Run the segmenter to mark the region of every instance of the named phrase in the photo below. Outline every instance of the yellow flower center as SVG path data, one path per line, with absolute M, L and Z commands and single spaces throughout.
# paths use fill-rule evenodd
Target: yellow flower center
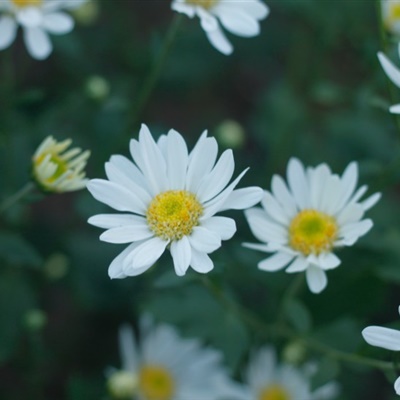
M 291 247 L 307 256 L 311 254 L 317 255 L 323 252 L 331 250 L 338 233 L 338 227 L 334 218 L 324 213 L 311 209 L 306 209 L 297 214 L 292 220 L 289 229 L 289 243 Z
M 389 19 L 394 20 L 400 19 L 400 4 L 398 3 L 394 4 L 390 4 L 390 2 L 389 1 L 390 6 L 389 7 Z
M 186 0 L 186 3 L 191 5 L 200 6 L 206 9 L 209 9 L 213 7 L 219 0 Z
M 148 224 L 151 230 L 158 236 L 165 240 L 180 240 L 183 236 L 190 235 L 194 227 L 198 225 L 199 219 L 203 212 L 203 208 L 194 194 L 184 190 L 171 190 L 159 194 L 151 201 L 146 214 Z
M 56 180 L 68 170 L 68 163 L 56 155 L 58 154 L 52 154 L 50 158 L 50 163 L 56 165 L 56 168 L 57 167 L 55 171 L 51 176 L 46 179 L 46 183 L 52 183 Z M 41 155 L 36 159 L 34 161 L 34 169 L 36 169 L 47 155 L 47 153 Z
M 11 0 L 12 3 L 14 3 L 14 5 L 20 8 L 31 6 L 36 7 L 34 6 L 39 6 L 41 5 L 43 0 Z
M 144 396 L 145 400 L 172 400 L 174 394 L 175 388 L 175 384 L 173 378 L 169 372 L 163 367 L 157 366 L 144 366 L 141 370 L 139 374 L 139 385 L 140 389 Z
M 272 384 L 261 391 L 259 395 L 258 400 L 290 400 L 290 396 L 286 390 L 280 385 L 276 384 Z

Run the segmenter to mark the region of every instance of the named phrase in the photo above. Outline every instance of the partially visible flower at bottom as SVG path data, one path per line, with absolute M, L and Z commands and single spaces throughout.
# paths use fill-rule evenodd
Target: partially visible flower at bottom
M 34 154 L 32 159 L 33 177 L 35 181 L 41 189 L 50 192 L 55 192 L 59 193 L 78 190 L 84 188 L 87 182 L 84 170 L 88 159 L 90 155 L 90 151 L 83 151 L 79 148 L 73 148 L 66 151 L 73 141 L 68 139 L 58 143 L 52 136 L 48 136 L 40 145 Z
M 389 350 L 396 351 L 400 351 L 400 331 L 388 328 L 377 326 L 370 326 L 365 328 L 362 332 L 363 337 L 367 343 L 373 346 L 380 347 Z M 400 377 L 398 377 L 394 383 L 394 387 L 396 394 L 400 395 Z M 400 306 L 398 309 L 400 315 Z
M 154 325 L 149 316 L 145 316 L 140 322 L 140 341 L 136 341 L 132 328 L 128 325 L 124 325 L 120 328 L 119 337 L 119 344 L 122 363 L 122 370 L 109 371 L 108 387 L 112 396 L 117 399 L 136 398 L 143 400 L 204 400 L 237 399 L 241 398 L 241 386 L 231 381 L 221 363 L 222 355 L 219 351 L 209 348 L 204 348 L 197 339 L 182 339 L 175 328 L 167 324 Z
M 316 369 L 311 365 L 301 368 L 297 368 L 289 364 L 279 364 L 276 359 L 276 355 L 274 349 L 268 346 L 264 346 L 255 353 L 251 355 L 245 378 L 248 386 L 247 396 L 244 400 L 321 400 L 327 400 L 335 398 L 338 394 L 339 390 L 338 385 L 334 382 L 330 382 L 313 391 L 311 389 L 311 378 Z

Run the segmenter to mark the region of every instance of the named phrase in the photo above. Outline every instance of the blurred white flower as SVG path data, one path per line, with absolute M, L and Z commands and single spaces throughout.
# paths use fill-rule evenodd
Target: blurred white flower
M 72 140 L 68 139 L 58 143 L 51 135 L 43 141 L 34 154 L 33 159 L 33 176 L 38 185 L 44 190 L 58 193 L 78 190 L 84 188 L 87 182 L 84 170 L 88 159 L 90 155 L 90 151 L 82 152 L 80 148 L 66 149 L 71 146 Z
M 400 71 L 386 56 L 386 55 L 381 52 L 378 52 L 378 58 L 387 76 L 396 86 L 400 88 Z M 391 113 L 400 114 L 400 104 L 390 106 L 389 110 Z M 399 43 L 398 52 L 400 56 L 400 45 Z
M 29 54 L 34 58 L 40 60 L 47 58 L 50 54 L 52 50 L 52 45 L 47 33 L 56 34 L 65 34 L 70 32 L 74 26 L 74 21 L 70 15 L 60 10 L 65 9 L 73 9 L 82 5 L 87 0 L 1 0 L 0 5 L 0 44 L 0 50 L 7 48 L 12 44 L 16 37 L 18 25 L 22 27 L 24 41 Z
M 149 318 L 142 318 L 140 326 L 140 340 L 136 341 L 131 327 L 127 325 L 121 326 L 119 334 L 119 344 L 122 363 L 122 370 L 109 371 L 109 382 L 117 376 L 124 376 L 124 388 L 129 387 L 133 389 L 129 398 L 141 400 L 218 400 L 227 398 L 231 399 L 235 398 L 236 391 L 241 395 L 241 387 L 229 379 L 225 370 L 221 365 L 222 354 L 217 350 L 202 347 L 199 341 L 195 339 L 183 339 L 172 326 L 161 324 L 155 327 Z
M 262 189 L 255 187 L 233 190 L 247 170 L 242 172 L 232 183 L 228 184 L 234 172 L 234 161 L 232 151 L 227 149 L 216 163 L 218 147 L 216 139 L 207 137 L 206 131 L 189 154 L 184 138 L 177 131 L 171 130 L 155 142 L 146 126 L 142 125 L 138 140 L 131 139 L 130 150 L 135 163 L 120 155 L 113 155 L 105 166 L 107 176 L 109 180 L 93 179 L 87 185 L 88 189 L 96 199 L 119 211 L 129 212 L 124 214 L 102 214 L 91 217 L 88 222 L 93 225 L 107 229 L 100 237 L 101 240 L 112 243 L 131 243 L 123 252 L 114 259 L 109 268 L 109 277 L 114 278 L 123 278 L 140 274 L 147 270 L 158 260 L 169 245 L 177 276 L 183 276 L 190 266 L 199 273 L 208 273 L 213 267 L 213 263 L 208 254 L 221 247 L 221 241 L 230 239 L 236 231 L 235 221 L 231 218 L 215 216 L 217 212 L 229 209 L 242 209 L 247 208 L 259 202 L 263 194 Z
M 384 25 L 385 25 L 386 29 L 394 34 L 399 35 L 400 33 L 400 0 L 381 0 L 382 17 Z
M 270 9 L 260 0 L 248 0 L 244 1 L 240 0 L 173 0 L 172 5 L 172 9 L 178 12 L 186 14 L 190 19 L 197 15 L 200 19 L 200 23 L 210 42 L 217 50 L 226 55 L 231 54 L 233 50 L 232 46 L 221 29 L 220 24 L 227 30 L 238 36 L 247 37 L 252 37 L 258 35 L 260 31 L 259 21 L 267 17 Z
M 315 372 L 315 368 L 296 368 L 289 364 L 278 364 L 276 358 L 275 351 L 270 347 L 265 346 L 252 355 L 250 359 L 245 378 L 248 388 L 248 394 L 243 400 L 327 400 L 335 398 L 339 391 L 336 382 L 330 382 L 324 385 L 312 392 L 310 382 L 312 376 Z
M 373 346 L 379 347 L 390 350 L 395 351 L 400 351 L 400 331 L 388 328 L 377 326 L 369 326 L 362 331 L 362 335 L 367 343 Z M 395 382 L 394 387 L 397 394 L 400 395 L 400 377 L 398 377 Z M 400 314 L 400 306 L 398 310 Z
M 254 208 L 244 211 L 253 234 L 264 244 L 244 243 L 246 247 L 274 254 L 258 264 L 259 269 L 267 271 L 276 271 L 288 266 L 285 272 L 292 273 L 305 271 L 308 285 L 312 292 L 319 293 L 326 287 L 327 282 L 326 271 L 338 267 L 341 261 L 333 252 L 334 247 L 351 246 L 374 226 L 370 219 L 362 219 L 365 211 L 371 208 L 380 198 L 380 193 L 375 194 L 361 202 L 359 200 L 367 190 L 367 186 L 363 186 L 355 192 L 358 176 L 358 168 L 355 162 L 350 163 L 341 177 L 331 172 L 329 167 L 325 164 L 305 169 L 299 160 L 293 158 L 288 162 L 287 175 L 289 188 L 280 176 L 274 175 L 272 179 L 272 193 L 266 191 L 261 203 L 263 208 Z

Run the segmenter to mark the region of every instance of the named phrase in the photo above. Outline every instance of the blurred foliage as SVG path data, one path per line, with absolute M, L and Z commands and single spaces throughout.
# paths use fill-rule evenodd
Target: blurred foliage
M 216 267 L 209 277 L 222 291 L 268 323 L 283 319 L 294 329 L 336 349 L 390 359 L 391 355 L 365 345 L 360 330 L 369 324 L 385 325 L 398 319 L 396 294 L 400 283 L 400 213 L 398 208 L 400 171 L 399 121 L 386 110 L 391 101 L 375 52 L 382 49 L 375 1 L 267 0 L 272 12 L 262 24 L 261 34 L 253 39 L 232 38 L 236 50 L 231 57 L 222 56 L 210 46 L 197 20 L 185 19 L 154 93 L 140 117 L 158 135 L 173 127 L 183 134 L 191 147 L 204 128 L 221 140 L 221 148 L 230 145 L 229 133 L 220 131 L 223 121 L 236 121 L 234 139 L 236 171 L 251 166 L 242 183 L 268 188 L 273 173 L 283 174 L 289 157 L 298 156 L 307 166 L 326 161 L 339 174 L 351 160 L 359 161 L 361 182 L 369 185 L 371 191 L 383 191 L 383 198 L 369 214 L 375 224 L 374 229 L 354 246 L 341 252 L 342 266 L 328 273 L 329 285 L 321 295 L 312 295 L 303 287 L 299 290 L 300 299 L 281 304 L 285 292 L 296 277 L 283 273 L 268 274 L 255 268 L 262 254 L 243 248 L 240 243 L 253 240 L 242 213 L 233 212 L 238 224 L 238 234 L 213 255 Z M 0 398 L 8 400 L 32 399 L 85 400 L 106 398 L 105 367 L 120 364 L 117 353 L 117 327 L 127 320 L 136 325 L 140 313 L 151 312 L 157 320 L 175 324 L 185 337 L 197 337 L 223 351 L 226 363 L 236 377 L 240 379 L 250 350 L 267 342 L 264 335 L 224 308 L 203 284 L 201 278 L 191 271 L 183 279 L 174 276 L 170 256 L 165 256 L 145 275 L 114 282 L 107 277 L 107 266 L 122 248 L 98 241 L 99 230 L 86 224 L 87 217 L 108 210 L 85 191 L 72 194 L 28 197 L 0 217 Z M 96 11 L 88 11 L 71 35 L 52 37 L 55 52 L 46 62 L 33 61 L 26 53 L 19 36 L 12 48 L 0 52 L 0 194 L 3 200 L 18 190 L 29 180 L 32 154 L 44 137 L 72 138 L 77 145 L 92 152 L 88 167 L 88 177 L 104 177 L 104 162 L 114 153 L 128 154 L 128 140 L 137 135 L 139 125 L 132 126 L 138 92 L 161 46 L 164 35 L 173 17 L 169 1 L 98 1 Z M 351 364 L 342 365 L 308 349 L 299 352 L 320 364 L 313 382 L 315 387 L 334 379 L 341 383 L 341 400 L 393 399 L 392 376 Z M 27 314 L 40 310 L 43 324 L 27 325 Z M 270 340 L 283 352 L 289 341 L 271 334 Z

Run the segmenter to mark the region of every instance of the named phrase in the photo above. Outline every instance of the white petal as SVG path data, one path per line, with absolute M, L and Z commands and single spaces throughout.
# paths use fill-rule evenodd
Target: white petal
M 110 161 L 105 163 L 105 169 L 107 177 L 111 182 L 114 182 L 125 188 L 131 192 L 134 193 L 140 203 L 143 210 L 147 209 L 147 207 L 151 200 L 150 194 L 145 190 L 128 175 L 126 171 L 122 170 L 114 163 Z
M 271 183 L 272 192 L 274 196 L 288 215 L 291 219 L 297 212 L 297 207 L 292 195 L 289 191 L 283 179 L 279 175 L 274 175 L 272 179 L 272 185 Z
M 269 8 L 262 1 L 256 0 L 246 0 L 245 6 L 246 7 L 242 10 L 257 20 L 261 20 L 267 17 L 269 13 Z M 239 2 L 238 5 L 240 4 Z
M 245 247 L 255 250 L 270 253 L 270 252 L 274 252 L 278 249 L 272 248 L 272 250 L 269 244 L 250 243 L 246 242 L 242 244 Z
M 134 225 L 135 223 L 139 223 L 146 222 L 144 218 L 140 216 L 129 214 L 99 214 L 89 218 L 88 221 L 91 225 L 102 228 L 107 229 L 124 226 L 130 225 Z
M 374 193 L 376 194 L 372 195 L 366 199 L 362 202 L 361 203 L 362 208 L 366 211 L 373 207 L 380 199 L 381 197 L 381 193 Z
M 155 263 L 163 253 L 165 249 L 169 242 L 161 239 L 157 237 L 154 237 L 144 242 L 134 249 L 131 255 L 132 259 L 132 269 L 139 269 L 145 266 L 151 265 Z M 125 268 L 128 269 L 128 267 Z
M 289 162 L 287 170 L 287 177 L 290 189 L 298 206 L 303 209 L 309 207 L 309 186 L 306 177 L 303 165 L 301 163 L 298 159 L 292 158 Z
M 298 255 L 294 260 L 288 267 L 285 271 L 285 272 L 290 273 L 295 273 L 303 271 L 307 268 L 309 264 L 307 260 L 302 255 Z
M 341 178 L 342 186 L 341 201 L 338 207 L 339 211 L 348 201 L 354 192 L 355 190 L 358 179 L 358 164 L 355 162 L 351 162 L 346 168 Z
M 400 377 L 398 377 L 395 382 L 394 387 L 396 394 L 400 395 Z
M 64 34 L 73 30 L 74 24 L 72 17 L 65 13 L 60 12 L 48 14 L 43 16 L 43 20 L 42 25 L 45 29 L 54 34 Z
M 226 217 L 215 216 L 202 221 L 201 224 L 202 226 L 207 229 L 218 234 L 222 240 L 227 240 L 231 239 L 236 231 L 236 224 L 234 220 Z
M 362 331 L 362 334 L 367 343 L 371 345 L 394 351 L 400 351 L 400 331 L 388 328 L 376 326 L 369 326 Z
M 283 268 L 293 259 L 293 255 L 291 255 L 284 253 L 276 253 L 270 257 L 266 259 L 265 259 L 258 263 L 258 268 L 262 270 L 272 272 L 277 271 Z
M 15 40 L 17 28 L 17 24 L 15 23 L 14 19 L 8 16 L 2 16 L 0 20 L 0 50 L 4 49 L 11 45 L 11 43 Z
M 131 192 L 116 183 L 100 179 L 93 179 L 87 184 L 87 188 L 91 193 L 95 199 L 119 211 L 129 211 L 135 213 L 144 215 L 146 211 L 143 207 L 142 202 Z
M 139 134 L 139 146 L 134 154 L 132 154 L 136 163 L 140 168 L 147 181 L 152 194 L 155 195 L 168 189 L 168 181 L 166 173 L 167 167 L 165 160 L 159 148 L 155 142 L 149 130 L 146 125 L 142 124 Z M 138 155 L 137 150 L 141 153 Z
M 188 17 L 193 18 L 195 14 L 195 9 L 193 6 L 183 3 L 177 1 L 173 1 L 171 5 L 171 8 L 175 11 L 186 14 Z
M 198 17 L 199 15 L 201 25 L 204 31 L 209 32 L 207 31 L 212 31 L 216 29 L 218 29 L 218 22 L 216 18 L 207 11 L 200 7 L 198 7 L 197 11 Z
M 391 106 L 389 109 L 390 113 L 396 114 L 400 114 L 400 104 L 398 104 Z
M 112 155 L 109 161 L 111 163 L 119 170 L 140 186 L 147 191 L 147 186 L 146 181 L 142 173 L 133 162 L 126 157 L 121 155 Z
M 137 247 L 137 243 L 133 243 L 124 249 L 111 263 L 108 269 L 108 274 L 111 279 L 121 279 L 126 277 L 127 275 L 124 273 L 123 268 L 123 263 L 126 257 Z
M 222 24 L 227 30 L 236 35 L 244 37 L 252 37 L 258 35 L 260 31 L 259 23 L 253 18 L 247 14 L 242 9 L 226 6 L 215 7 L 215 12 L 218 16 Z
M 363 216 L 364 214 L 364 210 L 362 206 L 360 204 L 356 203 L 350 203 L 342 209 L 337 217 L 337 222 L 340 226 L 345 224 L 359 221 Z
M 25 7 L 23 8 L 18 10 L 16 14 L 16 18 L 20 25 L 24 27 L 25 28 L 38 28 L 41 26 L 43 19 L 43 14 L 39 7 Z
M 261 201 L 264 193 L 262 189 L 258 187 L 248 187 L 246 188 L 236 189 L 229 195 L 227 199 L 222 206 L 220 210 L 221 211 L 232 209 L 239 210 L 246 209 L 253 206 Z
M 310 194 L 310 206 L 318 210 L 321 206 L 321 198 L 323 195 L 326 184 L 328 180 L 331 175 L 331 172 L 329 166 L 325 164 L 321 164 L 315 168 L 309 168 L 308 171 L 310 187 L 309 186 Z
M 206 253 L 202 252 L 200 252 L 192 248 L 192 255 L 190 265 L 194 270 L 200 273 L 206 273 L 210 272 L 213 268 L 214 267 L 213 263 L 211 259 Z
M 190 263 L 192 255 L 191 247 L 188 239 L 185 235 L 181 240 L 172 242 L 170 249 L 174 264 L 175 271 L 178 276 L 182 276 L 185 275 Z
M 210 172 L 214 166 L 217 157 L 218 149 L 218 145 L 215 138 L 208 138 L 203 134 L 199 139 L 194 148 L 190 154 L 189 159 L 189 163 L 187 175 L 187 190 L 195 193 L 197 189 L 202 177 Z
M 206 34 L 212 46 L 220 52 L 225 55 L 230 55 L 233 51 L 233 47 L 231 43 L 230 43 L 220 28 L 218 26 L 218 28 L 212 31 L 206 31 Z
M 339 258 L 333 253 L 323 253 L 318 256 L 318 264 L 322 269 L 326 270 L 333 269 L 340 265 L 341 262 Z
M 188 164 L 188 150 L 185 142 L 182 136 L 177 132 L 173 130 L 170 130 L 167 137 L 167 163 L 169 183 L 169 189 L 184 189 Z
M 242 172 L 233 182 L 218 195 L 211 200 L 205 204 L 205 210 L 202 218 L 207 218 L 212 216 L 216 213 L 221 210 L 223 206 L 234 189 L 244 175 L 248 170 L 248 168 Z
M 372 220 L 368 219 L 366 219 L 359 222 L 351 223 L 341 227 L 340 232 L 340 236 L 343 236 L 344 238 L 349 237 L 354 237 L 354 236 L 358 238 L 364 235 L 372 228 L 373 224 Z
M 120 327 L 119 332 L 119 346 L 120 358 L 122 361 L 122 369 L 133 373 L 137 370 L 138 366 L 139 357 L 137 352 L 135 340 L 134 333 L 130 325 L 125 324 Z
M 265 212 L 260 209 L 254 208 L 245 211 L 245 215 L 249 224 L 251 230 L 254 236 L 259 240 L 266 243 L 270 242 L 276 242 L 280 244 L 284 244 L 287 243 L 287 232 L 281 225 L 270 222 L 266 217 Z
M 50 54 L 52 50 L 52 46 L 49 38 L 46 32 L 39 28 L 34 27 L 30 28 L 25 27 L 23 30 L 24 41 L 28 51 L 33 58 L 40 60 L 47 58 Z
M 100 235 L 100 240 L 111 243 L 127 243 L 134 242 L 149 238 L 155 235 L 148 227 L 144 220 L 142 224 L 138 224 L 126 226 L 117 227 L 109 229 Z
M 337 175 L 331 175 L 327 180 L 325 185 L 321 194 L 321 202 L 320 209 L 321 211 L 331 215 L 338 209 L 338 205 L 340 201 L 341 197 L 342 184 L 341 181 Z
M 189 241 L 193 248 L 201 252 L 210 253 L 218 249 L 221 245 L 221 239 L 219 235 L 205 228 L 201 227 L 195 227 L 189 237 Z
M 382 52 L 378 52 L 378 58 L 381 64 L 381 65 L 389 79 L 397 86 L 400 87 L 400 72 L 398 68 L 394 66 L 394 65 Z
M 264 196 L 261 202 L 264 209 L 271 218 L 277 222 L 286 225 L 288 225 L 290 221 L 289 217 L 272 194 L 265 190 Z
M 232 150 L 226 150 L 221 156 L 217 163 L 213 169 L 210 173 L 204 176 L 198 188 L 197 193 L 199 200 L 203 203 L 213 198 L 223 190 L 229 182 L 232 177 L 234 170 L 234 162 Z
M 325 271 L 318 267 L 311 265 L 307 268 L 306 273 L 306 278 L 308 286 L 311 292 L 318 294 L 319 293 L 326 287 L 327 283 L 327 279 Z

